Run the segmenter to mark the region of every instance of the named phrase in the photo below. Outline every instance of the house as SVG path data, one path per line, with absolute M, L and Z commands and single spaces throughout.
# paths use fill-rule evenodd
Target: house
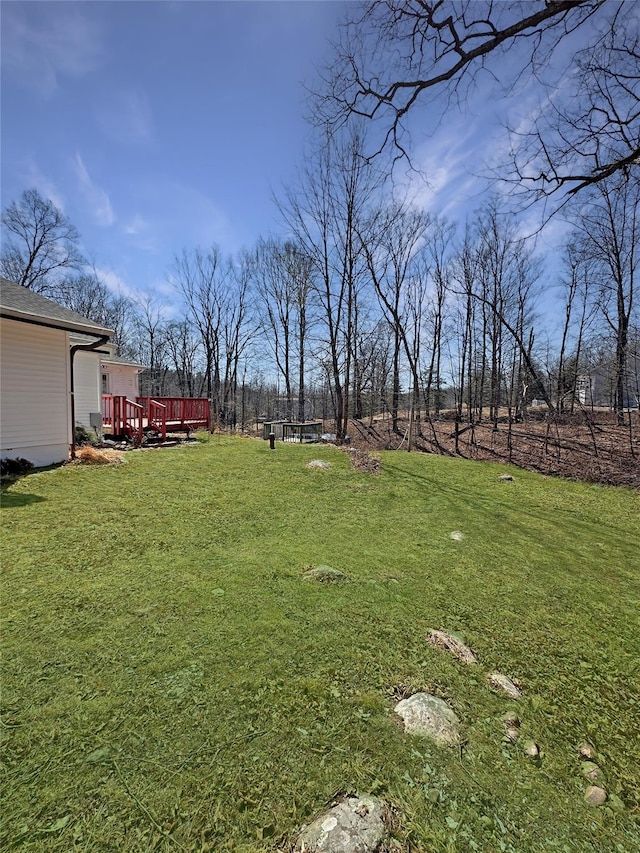
M 139 395 L 139 375 L 145 366 L 117 356 L 118 349 L 116 344 L 108 343 L 93 350 L 78 350 L 75 357 L 74 368 L 75 392 L 75 423 L 90 431 L 102 424 L 103 395 L 123 396 L 135 402 Z M 88 337 L 74 334 L 70 338 L 71 346 L 88 342 Z
M 119 356 L 116 344 L 108 344 L 100 350 L 106 350 L 106 354 L 102 354 L 100 359 L 101 375 L 101 395 L 105 394 L 125 396 L 133 401 L 140 395 L 139 385 L 139 375 L 145 369 L 144 365 L 130 361 Z
M 25 458 L 38 467 L 66 461 L 74 437 L 76 372 L 87 373 L 93 355 L 83 361 L 84 355 L 107 344 L 111 331 L 45 297 L 15 283 L 0 278 L 0 457 Z M 100 374 L 96 371 L 96 383 Z M 100 404 L 94 411 L 100 412 Z
M 576 398 L 581 405 L 589 407 L 613 408 L 616 391 L 616 379 L 615 366 L 612 360 L 592 367 L 589 371 L 578 374 L 576 381 Z M 634 351 L 628 355 L 624 378 L 623 403 L 623 408 L 637 408 L 640 404 L 640 357 Z

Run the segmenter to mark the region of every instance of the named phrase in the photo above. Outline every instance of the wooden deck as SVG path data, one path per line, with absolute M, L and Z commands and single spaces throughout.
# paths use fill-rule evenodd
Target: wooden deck
M 143 397 L 136 397 L 135 401 L 116 395 L 103 395 L 102 400 L 103 424 L 103 433 L 119 436 L 124 435 L 141 444 L 145 433 L 152 431 L 165 438 L 168 432 L 187 431 L 210 427 L 210 406 L 207 398 Z

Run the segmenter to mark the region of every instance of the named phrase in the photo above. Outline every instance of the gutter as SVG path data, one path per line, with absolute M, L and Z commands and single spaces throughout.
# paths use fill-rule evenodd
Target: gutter
M 70 350 L 70 384 L 71 388 L 70 392 L 71 408 L 72 438 L 70 446 L 70 456 L 72 460 L 76 458 L 75 429 L 75 398 L 74 375 L 74 358 L 77 351 L 94 351 L 108 342 L 110 335 L 103 335 L 91 344 L 77 345 L 72 346 Z

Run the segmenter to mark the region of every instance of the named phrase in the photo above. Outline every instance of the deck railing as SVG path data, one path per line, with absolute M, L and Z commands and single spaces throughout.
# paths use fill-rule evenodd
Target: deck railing
M 127 435 L 137 443 L 141 444 L 145 429 L 157 432 L 164 440 L 168 431 L 188 431 L 202 427 L 210 428 L 210 410 L 208 398 L 146 397 L 136 397 L 135 402 L 122 395 L 102 395 L 103 415 L 103 431 L 115 435 Z
M 126 396 L 114 395 L 103 395 L 103 429 L 114 435 L 128 435 L 138 444 L 142 443 L 144 423 L 143 407 L 139 403 L 128 400 Z
M 167 425 L 174 429 L 193 429 L 197 427 L 210 427 L 210 407 L 208 398 L 157 397 L 137 397 L 136 401 L 142 405 L 145 412 L 145 416 L 149 416 L 151 412 L 151 404 L 161 405 L 165 407 L 165 416 Z

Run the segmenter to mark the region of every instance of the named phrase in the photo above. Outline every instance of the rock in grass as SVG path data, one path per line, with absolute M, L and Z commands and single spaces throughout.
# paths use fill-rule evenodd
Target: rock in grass
M 312 460 L 307 463 L 307 468 L 316 469 L 324 469 L 324 470 L 332 468 L 332 464 L 324 460 Z
M 460 531 L 454 531 L 450 533 L 450 537 L 449 538 L 454 541 L 462 541 L 464 538 L 464 534 Z
M 591 744 L 587 742 L 582 742 L 578 747 L 578 752 L 580 756 L 583 760 L 588 760 L 592 761 L 596 759 L 596 750 Z
M 526 756 L 534 761 L 540 757 L 540 750 L 538 745 L 532 740 L 528 740 L 523 744 L 523 748 Z
M 495 689 L 500 690 L 507 694 L 512 699 L 517 700 L 521 695 L 521 691 L 509 677 L 498 672 L 494 671 L 487 675 L 487 682 Z
M 507 739 L 513 743 L 515 743 L 519 739 L 520 733 L 519 728 L 512 726 L 505 726 L 505 734 Z
M 452 634 L 437 630 L 431 630 L 428 637 L 430 643 L 437 646 L 445 649 L 455 656 L 457 659 L 466 664 L 477 664 L 477 658 L 471 649 L 463 643 L 461 639 Z
M 513 712 L 507 712 L 503 717 L 503 721 L 505 728 L 505 733 L 508 740 L 515 743 L 518 739 L 520 735 L 520 721 L 517 715 Z
M 505 482 L 513 482 L 516 480 L 515 479 L 512 475 L 508 474 L 503 474 L 498 477 L 499 482 L 500 481 Z
M 403 720 L 406 733 L 427 736 L 436 742 L 443 745 L 455 745 L 459 740 L 459 721 L 455 713 L 442 699 L 427 693 L 416 693 L 406 699 L 401 700 L 395 707 L 395 711 Z
M 304 573 L 303 577 L 308 580 L 312 580 L 323 583 L 338 583 L 347 581 L 348 577 L 342 572 L 327 565 L 321 565 L 308 570 Z
M 310 851 L 317 853 L 376 853 L 387 831 L 383 820 L 385 807 L 383 802 L 371 796 L 348 797 L 314 820 L 300 833 L 294 849 L 295 853 Z
M 584 799 L 588 804 L 595 807 L 603 805 L 607 799 L 607 794 L 605 790 L 598 786 L 589 786 L 585 792 Z
M 602 772 L 599 766 L 593 762 L 589 761 L 585 761 L 582 765 L 581 770 L 583 776 L 587 779 L 594 782 L 598 780 L 601 776 Z

